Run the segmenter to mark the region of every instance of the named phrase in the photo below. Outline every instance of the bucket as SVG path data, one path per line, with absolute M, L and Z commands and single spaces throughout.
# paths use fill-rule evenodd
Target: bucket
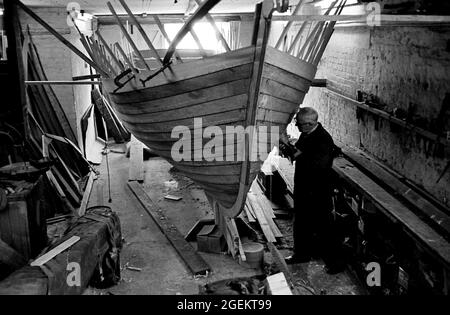
M 256 269 L 261 267 L 263 263 L 264 259 L 264 247 L 262 244 L 254 242 L 248 242 L 242 244 L 243 249 L 246 256 L 246 262 L 245 262 L 248 267 Z

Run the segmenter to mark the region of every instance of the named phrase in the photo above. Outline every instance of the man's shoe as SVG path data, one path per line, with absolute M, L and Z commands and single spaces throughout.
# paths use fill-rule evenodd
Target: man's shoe
M 310 261 L 311 259 L 311 257 L 309 256 L 305 256 L 295 255 L 294 253 L 294 255 L 286 257 L 285 260 L 286 263 L 289 264 L 305 263 Z
M 345 269 L 345 265 L 341 264 L 338 264 L 334 265 L 326 265 L 325 267 L 325 271 L 327 274 L 334 275 L 343 272 Z

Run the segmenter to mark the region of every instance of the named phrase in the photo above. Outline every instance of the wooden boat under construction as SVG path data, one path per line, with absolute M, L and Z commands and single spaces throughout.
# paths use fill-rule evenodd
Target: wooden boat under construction
M 125 80 L 126 84 L 118 87 L 118 80 L 113 78 L 103 78 L 104 88 L 109 94 L 112 104 L 123 124 L 134 136 L 172 164 L 185 175 L 202 187 L 216 212 L 225 217 L 235 217 L 243 209 L 248 191 L 262 164 L 280 133 L 283 132 L 306 95 L 315 76 L 317 63 L 331 34 L 330 29 L 324 26 L 316 31 L 316 42 L 309 47 L 309 62 L 267 45 L 271 15 L 276 9 L 272 0 L 267 0 L 257 6 L 255 28 L 252 46 L 189 62 L 168 64 L 175 52 L 176 44 L 190 29 L 194 22 L 205 16 L 218 0 L 210 0 L 203 3 L 173 41 L 158 71 L 143 71 Z M 179 140 L 177 130 L 187 130 L 190 137 L 185 145 L 182 160 L 174 157 L 174 146 Z M 204 155 L 204 148 L 212 139 L 203 134 L 214 126 L 215 132 L 208 135 L 215 138 L 215 153 L 209 157 Z M 245 136 L 234 134 L 231 143 L 227 137 L 226 131 L 244 129 L 250 126 L 254 133 L 250 132 Z M 278 10 L 287 10 L 287 1 L 278 5 Z M 201 127 L 195 120 L 201 119 Z
M 160 69 L 150 69 L 110 3 L 109 8 L 131 47 L 146 69 L 139 71 L 118 43 L 107 43 L 97 30 L 96 38 L 79 35 L 89 58 L 74 47 L 25 6 L 20 6 L 36 19 L 97 71 L 102 76 L 103 92 L 108 94 L 114 109 L 125 127 L 137 138 L 203 188 L 216 214 L 216 219 L 237 216 L 243 209 L 249 189 L 268 153 L 277 142 L 279 134 L 284 132 L 308 91 L 314 78 L 318 63 L 333 32 L 335 22 L 318 22 L 305 33 L 307 22 L 303 23 L 294 39 L 280 51 L 280 47 L 292 23 L 292 19 L 285 27 L 275 47 L 268 46 L 272 14 L 276 11 L 285 12 L 288 8 L 289 0 L 265 0 L 256 7 L 253 36 L 251 46 L 231 51 L 208 12 L 221 0 L 197 0 L 198 8 L 171 42 L 157 16 L 153 16 L 170 45 L 165 56 L 161 57 L 131 11 L 123 0 L 119 0 L 160 65 Z M 209 21 L 226 49 L 224 53 L 184 63 L 175 49 L 186 34 L 191 33 L 201 50 L 201 46 L 192 26 L 204 17 Z M 335 0 L 324 14 L 340 14 L 345 4 L 345 0 Z M 180 135 L 186 136 L 187 131 L 188 137 L 179 153 Z M 301 0 L 292 15 L 297 15 L 301 6 Z M 230 139 L 229 130 L 235 131 Z M 204 152 L 212 152 L 206 157 Z M 182 155 L 181 160 L 174 155 Z

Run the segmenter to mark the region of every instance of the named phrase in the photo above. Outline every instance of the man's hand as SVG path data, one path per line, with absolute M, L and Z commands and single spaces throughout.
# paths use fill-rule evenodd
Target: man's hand
M 280 136 L 280 142 L 287 144 L 291 143 L 289 142 L 289 138 L 287 134 L 286 133 L 282 133 Z
M 293 157 L 295 159 L 302 154 L 302 152 L 296 148 L 294 149 L 297 151 L 294 152 Z

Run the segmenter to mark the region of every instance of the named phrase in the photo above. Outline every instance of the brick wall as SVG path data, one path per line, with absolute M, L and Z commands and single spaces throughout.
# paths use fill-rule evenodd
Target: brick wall
M 416 106 L 416 118 L 420 117 L 427 128 L 432 128 L 439 113 L 446 93 L 450 93 L 450 55 L 449 48 L 450 36 L 449 27 L 391 27 L 370 28 L 366 27 L 345 27 L 337 28 L 325 52 L 318 69 L 317 78 L 328 78 L 329 88 L 355 100 L 358 90 L 371 94 L 387 109 L 400 108 L 406 110 L 412 105 Z M 446 165 L 450 155 L 448 146 L 443 150 L 435 150 L 434 142 L 401 128 L 394 128 L 389 122 L 368 113 L 358 116 L 355 105 L 347 100 L 322 88 L 312 88 L 301 106 L 310 106 L 317 109 L 325 126 L 336 139 L 347 145 L 361 148 L 380 160 L 409 179 L 424 187 L 439 199 L 447 204 L 450 196 L 450 171 L 437 184 L 436 181 Z

